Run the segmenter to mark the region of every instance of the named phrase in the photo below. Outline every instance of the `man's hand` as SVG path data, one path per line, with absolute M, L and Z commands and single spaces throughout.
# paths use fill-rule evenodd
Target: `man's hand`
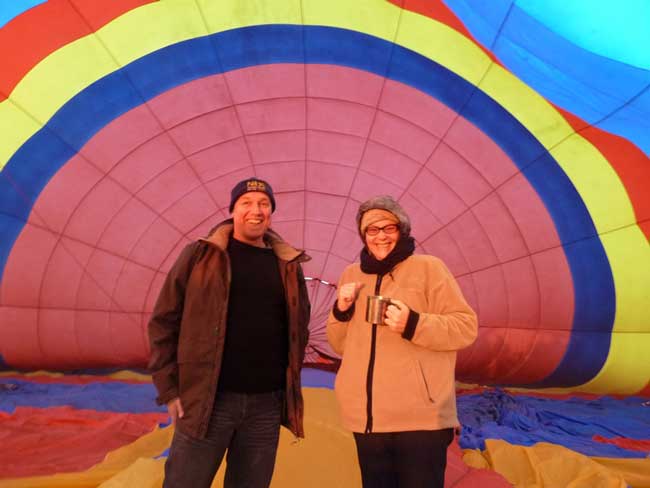
M 364 285 L 358 282 L 353 282 L 351 283 L 347 283 L 343 285 L 339 288 L 338 293 L 337 307 L 342 313 L 350 308 L 357 298 L 360 290 Z
M 183 418 L 184 412 L 180 398 L 175 398 L 167 403 L 167 409 L 173 425 L 175 426 L 178 418 Z
M 409 316 L 410 310 L 406 304 L 396 299 L 391 299 L 391 304 L 387 308 L 385 316 L 386 316 L 385 324 L 393 331 L 401 334 L 404 330 Z

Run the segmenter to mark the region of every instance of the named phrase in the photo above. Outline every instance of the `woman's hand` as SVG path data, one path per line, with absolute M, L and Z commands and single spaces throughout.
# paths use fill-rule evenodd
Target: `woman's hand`
M 404 332 L 410 311 L 410 310 L 406 304 L 399 300 L 391 299 L 391 305 L 387 306 L 385 324 L 393 331 L 400 334 Z
M 363 286 L 363 283 L 355 282 L 350 282 L 352 283 L 347 283 L 341 286 L 338 291 L 337 307 L 339 311 L 343 312 L 349 309 L 356 300 L 358 296 L 360 290 Z

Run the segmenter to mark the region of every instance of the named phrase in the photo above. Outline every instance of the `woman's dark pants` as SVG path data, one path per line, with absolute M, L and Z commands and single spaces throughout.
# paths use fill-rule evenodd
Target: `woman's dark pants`
M 453 428 L 439 430 L 364 434 L 354 433 L 364 488 L 443 488 L 448 446 L 453 440 Z

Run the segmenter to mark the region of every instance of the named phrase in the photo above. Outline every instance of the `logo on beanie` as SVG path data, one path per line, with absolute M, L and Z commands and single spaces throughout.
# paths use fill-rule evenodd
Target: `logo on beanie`
M 247 187 L 246 192 L 253 192 L 257 191 L 266 192 L 266 186 L 264 182 L 256 180 L 252 180 L 247 182 Z

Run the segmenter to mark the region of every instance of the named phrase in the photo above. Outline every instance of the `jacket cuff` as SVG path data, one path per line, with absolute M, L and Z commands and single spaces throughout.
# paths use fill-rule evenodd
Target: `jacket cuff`
M 337 301 L 335 301 L 332 311 L 335 319 L 341 322 L 347 322 L 351 320 L 355 310 L 355 303 L 352 304 L 350 308 L 345 311 L 338 310 Z
M 406 325 L 404 330 L 402 334 L 402 337 L 407 340 L 411 340 L 413 338 L 419 319 L 419 313 L 410 310 Z
M 170 401 L 180 396 L 177 388 L 173 388 L 168 390 L 164 393 L 159 395 L 155 400 L 158 405 L 165 405 Z

